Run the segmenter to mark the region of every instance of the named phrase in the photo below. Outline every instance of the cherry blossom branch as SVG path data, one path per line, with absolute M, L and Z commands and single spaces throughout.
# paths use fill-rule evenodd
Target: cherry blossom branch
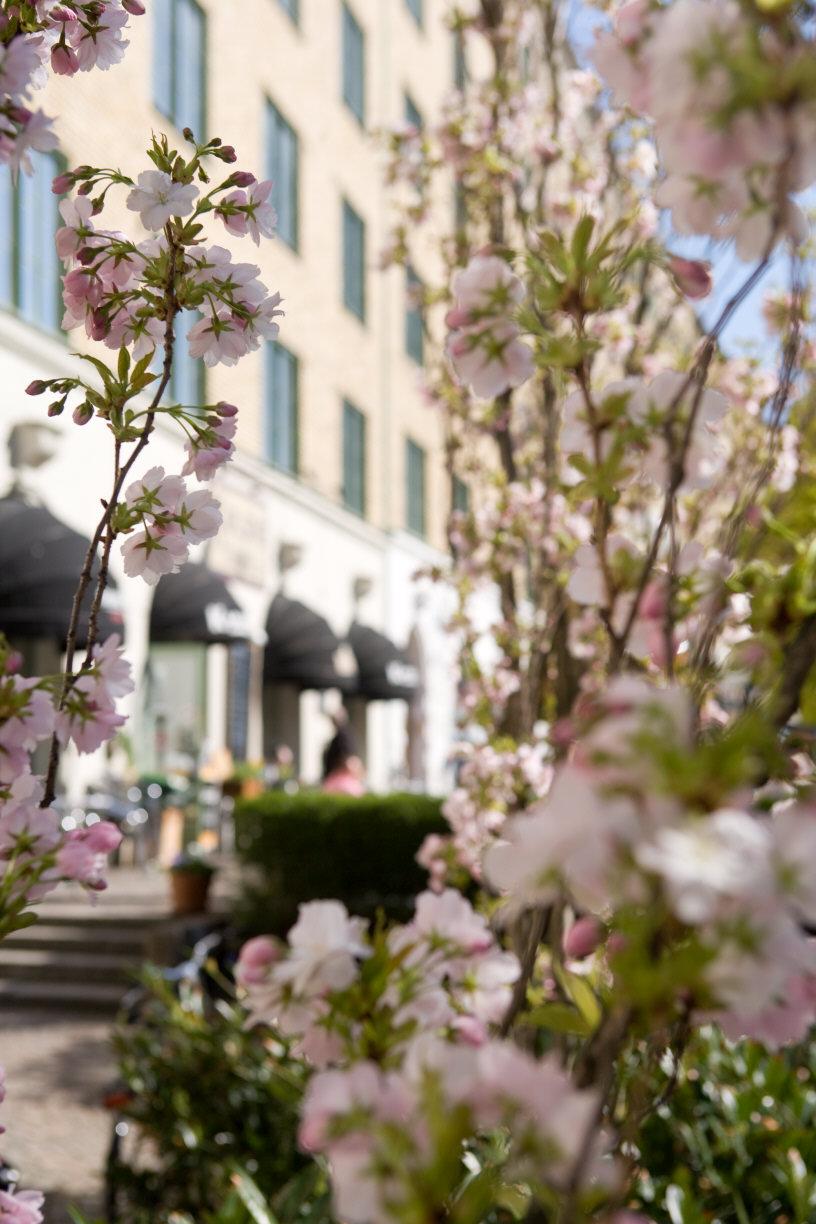
M 175 297 L 175 284 L 177 261 L 180 250 L 169 225 L 165 229 L 169 253 L 167 279 L 165 290 L 165 313 L 164 356 L 161 376 L 154 392 L 138 442 L 124 464 L 120 466 L 120 442 L 115 442 L 115 473 L 112 491 L 89 544 L 73 600 L 66 640 L 66 655 L 63 684 L 57 708 L 63 709 L 70 689 L 76 678 L 73 667 L 82 603 L 91 583 L 94 564 L 100 544 L 104 540 L 95 593 L 89 617 L 87 648 L 84 666 L 90 662 L 97 631 L 98 617 L 108 576 L 109 559 L 114 537 L 112 519 L 125 483 L 136 462 L 148 444 L 154 425 L 156 412 L 169 384 L 172 371 L 174 336 L 173 325 L 178 306 Z M 56 779 L 60 755 L 59 741 L 55 732 L 51 740 L 42 807 L 50 806 L 56 794 Z

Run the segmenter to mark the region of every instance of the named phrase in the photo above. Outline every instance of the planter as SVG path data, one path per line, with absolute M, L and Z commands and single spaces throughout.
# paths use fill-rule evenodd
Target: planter
M 208 895 L 212 874 L 208 871 L 176 869 L 170 872 L 171 894 L 174 914 L 186 914 L 201 913 L 207 910 Z

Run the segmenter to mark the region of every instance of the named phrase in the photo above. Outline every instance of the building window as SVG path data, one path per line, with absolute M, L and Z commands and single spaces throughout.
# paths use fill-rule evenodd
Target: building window
M 470 496 L 469 489 L 466 483 L 457 476 L 455 474 L 452 478 L 451 498 L 452 510 L 455 512 L 468 513 L 470 506 Z
M 264 450 L 267 461 L 285 471 L 296 474 L 298 455 L 298 385 L 299 379 L 298 358 L 278 342 L 273 341 L 266 346 L 266 402 Z
M 461 90 L 465 88 L 468 78 L 464 36 L 463 31 L 460 29 L 455 31 L 454 36 L 454 83 L 456 87 Z
M 273 104 L 269 102 L 267 108 L 267 137 L 268 175 L 273 184 L 271 200 L 277 214 L 277 235 L 294 250 L 298 249 L 299 236 L 298 215 L 299 187 L 299 140 L 297 134 Z
M 404 106 L 405 122 L 411 127 L 420 132 L 424 126 L 422 114 L 410 95 L 406 92 L 404 99 Z
M 454 216 L 455 226 L 457 230 L 464 230 L 467 224 L 468 214 L 465 188 L 463 182 L 458 178 L 454 185 Z
M 190 127 L 197 139 L 202 140 L 206 138 L 206 19 L 203 11 L 194 0 L 154 0 L 154 100 L 157 108 L 181 130 Z
M 406 525 L 408 530 L 417 535 L 424 537 L 426 530 L 426 498 L 425 494 L 426 474 L 426 459 L 424 449 L 412 440 L 406 439 Z
M 204 362 L 200 359 L 191 357 L 188 346 L 189 331 L 202 316 L 196 311 L 182 311 L 176 318 L 174 328 L 175 335 L 169 392 L 172 402 L 184 406 L 200 406 L 204 404 L 206 396 L 206 379 Z M 164 354 L 162 348 L 156 348 L 159 361 L 159 370 Z
M 296 25 L 299 23 L 299 0 L 278 0 L 280 5 Z
M 59 200 L 51 191 L 51 182 L 64 166 L 56 154 L 34 153 L 32 157 L 33 175 L 19 175 L 16 187 L 12 182 L 10 170 L 4 166 L 0 172 L 0 299 L 7 308 L 15 310 L 27 322 L 50 331 L 59 331 L 61 316 L 60 265 L 55 246 L 55 233 L 60 223 L 58 208 Z
M 424 357 L 424 340 L 422 306 L 422 282 L 409 265 L 406 270 L 405 348 L 408 355 L 417 363 L 422 364 Z
M 342 6 L 342 97 L 349 108 L 362 125 L 365 121 L 365 36 L 362 28 L 345 2 Z
M 422 25 L 423 15 L 423 0 L 406 0 L 407 7 L 416 21 L 418 25 Z
M 343 299 L 345 306 L 361 320 L 365 321 L 365 223 L 348 202 L 344 200 L 342 206 L 343 283 Z
M 344 399 L 343 404 L 343 475 L 342 496 L 344 505 L 361 516 L 365 514 L 366 504 L 366 420 L 364 414 Z

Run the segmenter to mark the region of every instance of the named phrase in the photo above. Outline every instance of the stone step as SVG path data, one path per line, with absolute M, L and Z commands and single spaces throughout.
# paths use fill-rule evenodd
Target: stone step
M 144 956 L 149 939 L 149 932 L 134 927 L 130 929 L 106 924 L 93 928 L 79 924 L 51 924 L 45 920 L 7 936 L 3 941 L 0 950 L 11 948 L 22 948 L 91 955 L 108 954 L 128 956 L 138 960 Z
M 73 983 L 80 987 L 84 983 L 122 984 L 126 988 L 132 984 L 134 971 L 138 969 L 139 961 L 127 956 L 104 954 L 92 955 L 63 952 L 62 950 L 9 947 L 4 943 L 0 948 L 0 981 L 37 981 L 47 985 L 54 982 Z
M 3 1028 L 4 1013 L 13 1008 L 50 1008 L 69 1014 L 73 1012 L 114 1014 L 118 1009 L 127 990 L 123 985 L 97 982 L 80 983 L 55 981 L 51 982 L 21 980 L 9 981 L 0 981 L 0 1033 Z

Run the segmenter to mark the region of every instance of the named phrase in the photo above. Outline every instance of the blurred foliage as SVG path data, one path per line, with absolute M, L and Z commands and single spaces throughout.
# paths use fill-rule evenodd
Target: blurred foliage
M 305 1081 L 302 1064 L 288 1057 L 284 1048 L 258 1029 L 246 1028 L 246 1012 L 232 1001 L 212 1001 L 194 993 L 181 1000 L 156 969 L 145 973 L 145 999 L 135 1023 L 118 1025 L 113 1038 L 123 1089 L 116 1102 L 120 1121 L 127 1121 L 128 1132 L 108 1167 L 109 1184 L 115 1195 L 118 1224 L 158 1224 L 190 1218 L 198 1224 L 245 1224 L 259 1218 L 253 1207 L 266 1201 L 278 1224 L 324 1224 L 328 1219 L 328 1190 L 321 1168 L 297 1149 L 297 1109 Z
M 637 1197 L 633 1200 L 655 1224 L 812 1224 L 816 1217 L 816 1048 L 806 1043 L 775 1054 L 752 1042 L 728 1043 L 715 1028 L 705 1028 L 694 1037 L 681 1060 L 676 1083 L 666 1102 L 647 1115 L 640 1128 L 637 1141 L 640 1152 Z M 655 1087 L 655 1097 L 671 1088 L 671 1069 L 665 1066 Z
M 379 909 L 397 920 L 412 914 L 414 898 L 426 886 L 427 874 L 414 859 L 427 834 L 450 832 L 441 812 L 441 799 L 414 794 L 368 795 L 357 798 L 308 790 L 291 795 L 277 791 L 236 805 L 236 844 L 243 863 L 253 867 L 255 878 L 247 877 L 238 916 L 246 930 L 284 934 L 295 921 L 299 903 L 317 898 L 338 898 L 353 913 L 373 917 Z

